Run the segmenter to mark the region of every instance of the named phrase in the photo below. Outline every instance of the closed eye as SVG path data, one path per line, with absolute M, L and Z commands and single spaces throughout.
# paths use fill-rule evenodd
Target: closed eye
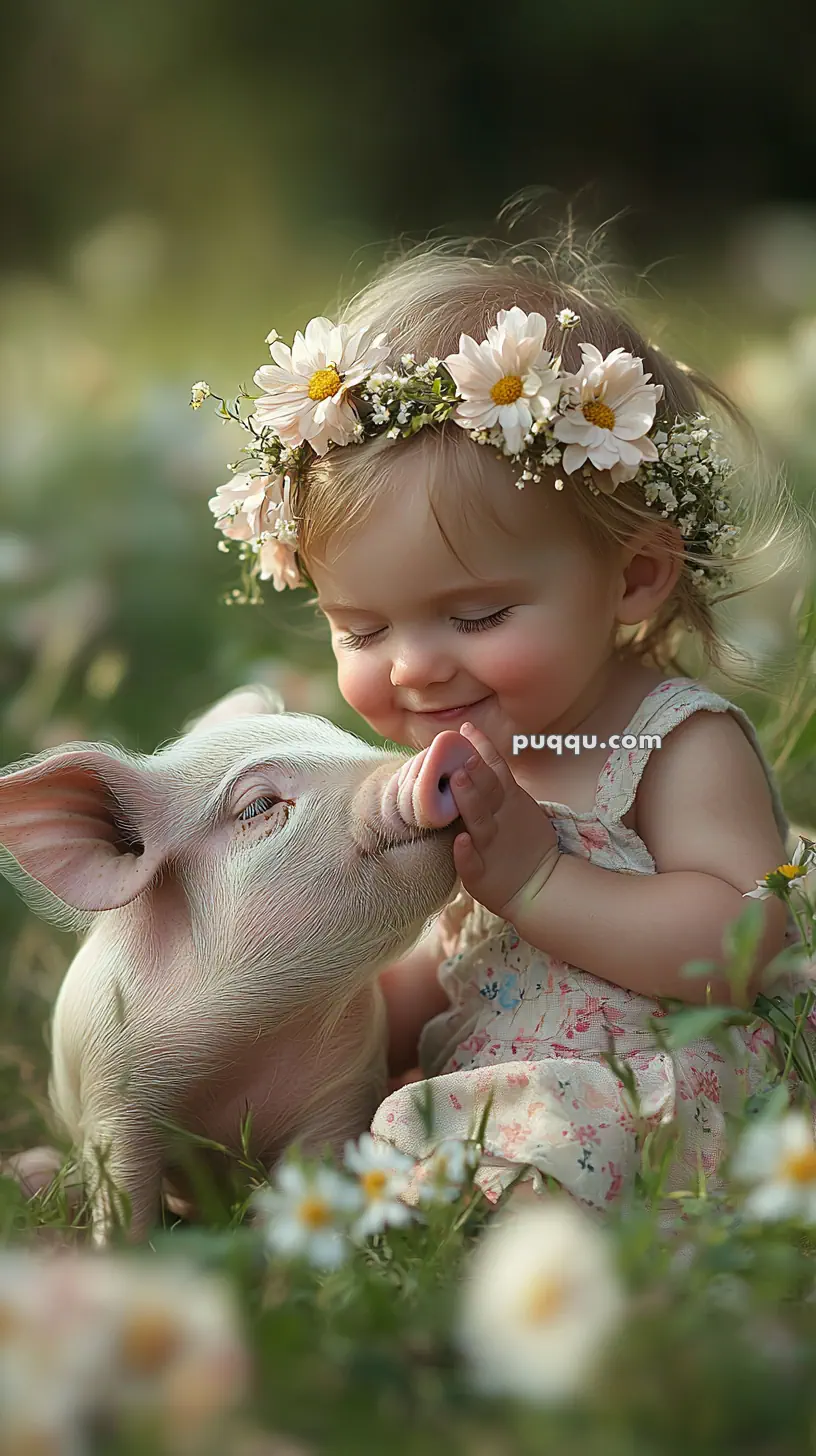
M 499 610 L 481 619 L 462 619 L 452 618 L 456 631 L 462 633 L 475 632 L 485 630 L 497 625 L 506 619 L 512 611 L 513 607 L 508 607 Z M 363 647 L 366 643 L 375 639 L 386 629 L 380 629 L 376 632 L 366 634 L 346 633 L 339 638 L 340 645 L 347 648 L 354 649 Z
M 239 821 L 246 821 L 269 810 L 276 804 L 283 801 L 278 797 L 270 795 L 257 798 L 244 808 L 238 816 Z

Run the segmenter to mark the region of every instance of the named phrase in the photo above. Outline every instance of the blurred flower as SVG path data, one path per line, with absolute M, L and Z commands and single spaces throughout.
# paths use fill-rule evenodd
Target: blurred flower
M 5 1451 L 85 1452 L 84 1434 L 100 1418 L 123 1425 L 135 1415 L 152 1415 L 174 1439 L 174 1449 L 194 1449 L 202 1434 L 210 1434 L 213 1421 L 230 1411 L 247 1387 L 248 1362 L 229 1285 L 189 1267 L 168 1262 L 79 1253 L 75 1250 L 46 1260 L 21 1250 L 0 1255 L 0 1448 Z
M 287 1160 L 275 1173 L 276 1185 L 267 1187 L 255 1194 L 253 1202 L 264 1217 L 266 1239 L 272 1250 L 287 1257 L 303 1256 L 316 1267 L 331 1269 L 339 1267 L 347 1258 L 350 1248 L 342 1215 L 358 1211 L 361 1196 L 356 1185 L 335 1170 L 322 1167 L 310 1169 Z
M 361 1238 L 379 1232 L 389 1225 L 405 1225 L 413 1219 L 413 1213 L 399 1198 L 408 1189 L 415 1166 L 413 1159 L 368 1133 L 363 1133 L 356 1144 L 352 1141 L 346 1142 L 345 1165 L 357 1175 L 358 1185 L 365 1207 L 352 1232 L 354 1237 Z
M 559 397 L 561 383 L 554 368 L 553 355 L 543 347 L 548 325 L 543 316 L 535 312 L 526 315 L 517 305 L 508 310 L 498 310 L 496 324 L 488 328 L 486 340 L 479 342 L 464 334 L 460 336 L 460 352 L 449 355 L 443 361 L 464 401 L 451 416 L 461 427 L 470 430 L 500 428 L 510 454 L 519 453 L 534 420 L 549 420 Z
M 781 865 L 771 871 L 762 879 L 756 881 L 757 888 L 749 892 L 745 892 L 743 897 L 765 899 L 775 894 L 778 898 L 785 898 L 793 888 L 803 892 L 805 878 L 816 865 L 816 843 L 801 836 L 790 862 Z
M 418 1190 L 418 1197 L 422 1203 L 445 1202 L 454 1202 L 459 1195 L 470 1171 L 479 1163 L 479 1149 L 473 1144 L 450 1138 L 439 1144 L 431 1156 L 418 1171 L 421 1178 Z
M 211 394 L 210 386 L 204 381 L 200 381 L 192 385 L 190 404 L 193 409 L 198 409 Z
M 304 334 L 298 331 L 291 349 L 280 341 L 271 342 L 269 349 L 276 364 L 261 366 L 253 378 L 265 394 L 255 401 L 254 420 L 259 428 L 269 427 L 288 445 L 297 446 L 307 439 L 317 455 L 324 455 L 331 443 L 343 445 L 353 442 L 358 421 L 357 413 L 344 396 L 389 353 L 384 333 L 372 339 L 369 327 L 353 333 L 346 324 L 333 325 L 325 316 L 310 319 Z
M 625 1296 L 616 1271 L 607 1237 L 574 1205 L 561 1200 L 506 1213 L 489 1226 L 474 1250 L 463 1291 L 458 1318 L 458 1341 L 471 1367 L 474 1382 L 483 1390 L 510 1394 L 541 1403 L 568 1398 L 587 1388 L 602 1354 L 624 1314 Z
M 761 1220 L 782 1220 L 796 1217 L 809 1224 L 816 1224 L 816 1145 L 811 1117 L 800 1111 L 791 1111 L 781 1118 L 765 1119 L 747 1129 L 737 1147 L 731 1168 L 732 1176 L 739 1181 L 757 1185 L 744 1202 L 744 1215 Z
M 552 426 L 555 438 L 566 445 L 562 461 L 566 474 L 572 474 L 588 461 L 599 471 L 609 471 L 614 487 L 634 478 L 643 461 L 658 461 L 657 445 L 646 436 L 654 422 L 656 407 L 663 393 L 663 386 L 648 383 L 652 376 L 644 373 L 642 360 L 619 348 L 604 357 L 594 345 L 581 343 L 582 367 L 565 381 L 565 388 L 572 393 L 576 403 Z

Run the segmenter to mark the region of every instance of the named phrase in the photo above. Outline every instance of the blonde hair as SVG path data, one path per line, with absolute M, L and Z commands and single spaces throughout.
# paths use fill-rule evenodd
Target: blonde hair
M 481 240 L 489 256 L 476 256 L 476 238 L 424 242 L 385 261 L 374 278 L 337 310 L 337 319 L 353 328 L 368 326 L 387 335 L 392 349 L 380 369 L 398 367 L 402 354 L 413 353 L 419 362 L 458 351 L 461 332 L 483 340 L 499 309 L 516 306 L 545 315 L 551 326 L 546 345 L 556 351 L 561 338 L 554 319 L 566 307 L 580 314 L 580 328 L 565 336 L 561 350 L 565 368 L 576 369 L 580 363 L 579 340 L 593 343 L 604 355 L 619 346 L 643 359 L 645 370 L 665 388 L 655 422 L 702 412 L 736 428 L 754 453 L 749 478 L 753 486 L 740 512 L 741 548 L 728 563 L 734 574 L 751 560 L 766 564 L 770 547 L 776 547 L 776 567 L 758 579 L 765 580 L 799 561 L 805 550 L 805 529 L 783 476 L 764 467 L 755 434 L 735 403 L 711 379 L 677 362 L 645 339 L 621 312 L 620 301 L 596 259 L 576 249 L 570 235 L 553 249 L 529 244 L 535 251 L 519 254 L 517 246 Z M 395 450 L 428 462 L 428 451 L 444 457 L 446 496 L 460 506 L 462 490 L 470 491 L 470 505 L 478 504 L 486 447 L 471 441 L 466 431 L 448 420 L 441 426 L 428 426 L 408 441 L 390 440 L 383 435 L 313 460 L 293 502 L 299 522 L 299 554 L 306 571 L 336 535 L 360 528 L 386 490 Z M 632 628 L 617 627 L 614 643 L 656 667 L 685 675 L 678 654 L 686 633 L 694 632 L 712 666 L 740 680 L 724 663 L 747 657 L 717 631 L 711 606 L 752 589 L 756 580 L 712 598 L 691 575 L 690 567 L 716 563 L 716 558 L 688 551 L 676 531 L 665 533 L 665 552 L 682 559 L 675 587 L 652 619 Z M 568 480 L 569 500 L 591 549 L 602 555 L 613 542 L 624 544 L 644 525 L 660 526 L 658 511 L 647 505 L 636 482 L 618 488 L 614 495 L 596 494 Z M 431 508 L 448 546 L 461 561 L 443 527 L 431 497 Z M 526 489 L 553 489 L 545 473 Z

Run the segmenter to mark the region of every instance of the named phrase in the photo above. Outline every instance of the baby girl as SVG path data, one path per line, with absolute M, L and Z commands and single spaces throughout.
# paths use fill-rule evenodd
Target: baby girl
M 273 364 L 259 369 L 251 428 L 256 467 L 223 486 L 211 504 L 226 537 L 239 542 L 247 587 L 311 585 L 330 628 L 342 697 L 377 733 L 399 745 L 425 750 L 441 731 L 458 730 L 474 752 L 449 785 L 463 825 L 453 847 L 461 889 L 412 953 L 384 973 L 394 1090 L 374 1116 L 373 1134 L 422 1162 L 443 1137 L 469 1137 L 491 1098 L 476 1183 L 492 1202 L 520 1175 L 541 1193 L 548 1175 L 589 1207 L 601 1210 L 631 1190 L 648 1130 L 670 1122 L 677 1135 L 668 1188 L 683 1188 L 714 1172 L 726 1148 L 727 1119 L 767 1075 L 771 1032 L 761 1021 L 729 1030 L 730 1050 L 702 1038 L 670 1055 L 659 1036 L 661 998 L 728 1003 L 739 996 L 724 973 L 723 937 L 759 878 L 788 858 L 788 828 L 773 777 L 745 712 L 680 669 L 676 649 L 690 629 L 713 664 L 722 662 L 711 606 L 739 561 L 727 466 L 703 410 L 708 383 L 646 342 L 605 296 L 590 297 L 529 256 L 480 257 L 436 244 L 392 263 L 346 307 L 339 324 L 314 318 L 290 349 L 269 335 Z M 745 1004 L 751 1005 L 766 968 L 794 933 L 779 900 L 769 898 Z M 683 976 L 688 961 L 714 962 L 708 976 Z M 625 1088 L 619 1065 L 630 1068 L 638 1095 Z M 210 391 L 195 385 L 194 405 Z

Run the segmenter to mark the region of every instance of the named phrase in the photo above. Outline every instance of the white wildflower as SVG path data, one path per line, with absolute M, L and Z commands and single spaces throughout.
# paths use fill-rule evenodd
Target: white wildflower
M 736 1150 L 731 1169 L 734 1179 L 756 1185 L 745 1200 L 744 1211 L 747 1216 L 761 1220 L 783 1220 L 795 1217 L 808 1224 L 816 1224 L 816 1146 L 811 1116 L 799 1111 L 789 1111 L 784 1117 L 765 1119 L 747 1128 Z
M 414 1160 L 383 1141 L 376 1139 L 369 1133 L 363 1133 L 357 1142 L 347 1141 L 345 1151 L 345 1166 L 357 1176 L 357 1184 L 365 1208 L 352 1229 L 353 1237 L 363 1238 L 381 1231 L 389 1225 L 404 1225 L 410 1222 L 413 1216 L 412 1210 L 402 1201 L 400 1195 L 408 1189 L 414 1169 Z
M 342 1217 L 360 1206 L 359 1191 L 353 1183 L 334 1170 L 322 1167 L 308 1169 L 290 1161 L 282 1164 L 276 1171 L 274 1184 L 255 1193 L 253 1202 L 265 1219 L 265 1237 L 270 1247 L 276 1252 L 288 1257 L 302 1256 L 317 1267 L 330 1269 L 339 1267 L 349 1255 L 350 1248 Z
M 200 381 L 192 385 L 191 392 L 190 406 L 194 409 L 200 408 L 204 401 L 211 396 L 211 391 L 210 387 L 206 381 Z
M 791 890 L 804 890 L 806 878 L 816 866 L 816 851 L 812 843 L 800 837 L 791 860 L 778 866 L 761 880 L 756 880 L 756 889 L 744 893 L 743 897 L 762 899 L 770 898 L 775 893 L 768 885 L 768 879 L 774 875 L 779 875 L 788 882 Z
M 599 1360 L 624 1315 L 625 1299 L 606 1234 L 573 1204 L 560 1200 L 507 1213 L 492 1222 L 474 1250 L 459 1309 L 458 1340 L 470 1366 L 475 1384 L 484 1391 L 510 1394 L 541 1403 L 570 1398 L 589 1386 Z
M 422 1203 L 452 1202 L 459 1196 L 470 1171 L 477 1165 L 479 1157 L 478 1148 L 473 1144 L 454 1139 L 449 1139 L 442 1142 L 422 1166 L 421 1173 L 422 1180 L 419 1187 L 418 1196 Z

